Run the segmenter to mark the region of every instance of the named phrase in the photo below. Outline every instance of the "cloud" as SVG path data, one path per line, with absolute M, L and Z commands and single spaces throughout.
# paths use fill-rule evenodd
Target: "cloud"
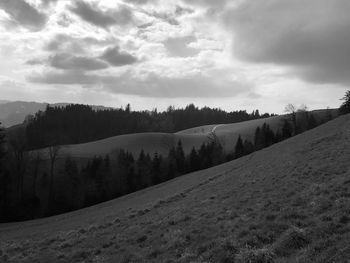
M 40 12 L 32 6 L 23 0 L 0 0 L 0 6 L 10 17 L 14 21 L 19 25 L 28 29 L 32 31 L 38 31 L 42 29 L 46 25 L 47 19 L 46 15 Z
M 186 36 L 184 37 L 168 38 L 164 43 L 165 46 L 169 52 L 169 55 L 175 57 L 191 57 L 197 55 L 199 52 L 199 50 L 191 47 L 190 48 L 189 44 L 196 41 L 196 37 L 192 36 Z
M 185 0 L 184 2 L 188 4 L 197 5 L 212 7 L 216 7 L 216 8 L 220 7 L 221 8 L 227 4 L 228 0 L 215 0 L 217 1 L 209 0 Z
M 122 6 L 118 9 L 114 10 L 101 10 L 96 4 L 92 4 L 81 1 L 77 1 L 74 6 L 69 9 L 77 15 L 82 19 L 96 26 L 103 28 L 107 28 L 113 25 L 119 24 L 120 25 L 124 25 L 128 24 L 133 20 L 133 16 L 131 11 L 126 6 Z
M 175 13 L 176 16 L 182 16 L 187 14 L 191 14 L 195 11 L 193 9 L 180 6 L 176 6 Z
M 116 42 L 117 40 L 113 38 L 101 39 L 97 39 L 93 37 L 74 37 L 69 35 L 63 34 L 57 34 L 45 45 L 45 49 L 49 51 L 61 52 L 78 53 L 86 53 L 91 46 L 105 46 Z
M 114 94 L 135 95 L 143 97 L 170 98 L 214 98 L 232 97 L 250 90 L 250 85 L 226 79 L 222 79 L 218 80 L 200 73 L 194 75 L 188 76 L 171 77 L 167 76 L 160 76 L 151 72 L 145 76 L 136 76 L 133 72 L 128 71 L 119 76 L 88 74 L 81 71 L 70 71 L 62 72 L 50 71 L 40 74 L 34 74 L 27 78 L 28 80 L 35 83 L 50 84 L 83 85 L 83 87 L 91 89 L 98 88 Z
M 350 2 L 345 0 L 310 0 L 306 1 L 298 0 L 294 1 L 284 0 L 269 0 L 263 1 L 256 0 L 252 1 L 246 1 L 237 8 L 231 9 L 226 15 L 226 23 L 234 34 L 233 45 L 234 55 L 241 59 L 257 63 L 270 63 L 289 67 L 293 73 L 308 81 L 318 83 L 334 83 L 349 84 L 350 58 L 349 48 L 350 44 Z
M 42 4 L 45 6 L 52 4 L 57 2 L 59 0 L 42 0 Z
M 131 3 L 137 5 L 144 5 L 149 3 L 153 3 L 155 4 L 159 2 L 159 0 L 124 0 L 124 2 L 129 3 Z
M 89 75 L 81 71 L 64 71 L 60 72 L 54 71 L 48 71 L 48 72 L 32 74 L 32 75 L 27 77 L 27 80 L 34 83 L 49 84 L 54 84 L 73 85 L 75 84 L 90 85 L 98 83 L 98 79 L 93 75 Z
M 125 52 L 126 51 L 121 51 L 119 47 L 117 46 L 113 47 L 110 47 L 105 50 L 101 57 L 101 58 L 109 63 L 114 66 L 120 67 L 121 66 L 133 64 L 137 62 L 138 60 L 137 58 L 130 54 Z
M 73 70 L 88 70 L 86 71 L 105 69 L 109 67 L 108 64 L 95 58 L 80 56 L 76 56 L 69 54 L 65 53 L 61 53 L 53 56 L 49 58 L 49 62 L 52 67 L 60 69 Z

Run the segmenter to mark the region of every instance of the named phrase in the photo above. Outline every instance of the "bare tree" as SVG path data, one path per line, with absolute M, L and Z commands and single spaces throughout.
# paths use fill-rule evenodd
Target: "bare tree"
M 23 189 L 24 175 L 26 171 L 29 158 L 28 154 L 26 151 L 26 140 L 24 135 L 20 132 L 16 133 L 9 136 L 9 155 L 13 172 L 15 174 L 17 183 L 17 188 L 18 200 L 22 202 L 23 196 Z
M 51 146 L 48 148 L 50 161 L 50 174 L 49 193 L 49 201 L 48 199 L 49 208 L 51 208 L 52 207 L 54 194 L 53 192 L 54 184 L 54 171 L 55 163 L 59 155 L 60 147 L 61 146 L 56 145 L 55 146 Z
M 35 197 L 37 193 L 36 191 L 37 181 L 40 165 L 42 163 L 43 159 L 42 160 L 42 155 L 41 151 L 37 150 L 38 151 L 34 151 L 30 153 L 33 164 L 33 181 L 32 179 L 33 186 L 32 184 L 33 197 Z
M 297 107 L 296 106 L 292 104 L 288 104 L 287 106 L 286 104 L 285 111 L 286 113 L 290 114 L 293 125 L 294 132 L 294 136 L 297 132 L 297 117 L 296 115 L 297 111 Z

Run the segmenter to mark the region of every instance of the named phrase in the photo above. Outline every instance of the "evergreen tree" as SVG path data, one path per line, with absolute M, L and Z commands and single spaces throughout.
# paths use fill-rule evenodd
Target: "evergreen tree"
M 189 171 L 191 172 L 195 171 L 200 170 L 200 161 L 199 156 L 195 148 L 193 147 L 189 156 Z
M 313 114 L 312 113 L 308 115 L 307 125 L 307 129 L 312 129 L 316 127 L 317 126 L 317 122 Z
M 177 169 L 180 174 L 184 174 L 185 172 L 185 155 L 182 147 L 182 143 L 181 140 L 179 140 L 177 145 L 175 155 L 176 161 L 176 165 Z
M 239 134 L 239 136 L 236 143 L 235 148 L 235 158 L 239 158 L 243 156 L 245 154 L 245 150 L 243 144 L 243 142 L 241 137 Z
M 255 131 L 254 142 L 254 144 L 255 150 L 259 150 L 263 148 L 264 146 L 264 141 L 263 134 L 261 130 L 260 126 L 258 126 Z
M 254 146 L 250 141 L 246 140 L 244 140 L 243 147 L 244 151 L 244 155 L 247 155 L 252 153 L 253 151 L 254 153 Z
M 6 205 L 7 199 L 7 186 L 9 181 L 9 177 L 7 175 L 5 171 L 5 164 L 4 160 L 6 152 L 5 149 L 5 134 L 4 130 L 1 126 L 1 122 L 0 125 L 0 220 L 1 222 L 4 218 L 1 217 L 5 217 L 4 211 L 3 211 Z
M 169 152 L 168 157 L 168 167 L 167 180 L 173 179 L 173 178 L 177 176 L 177 167 L 176 162 L 177 164 L 176 157 L 176 151 L 174 147 L 172 147 Z
M 292 135 L 293 129 L 289 121 L 285 119 L 283 120 L 282 133 L 282 139 L 284 140 L 291 137 Z
M 350 90 L 348 90 L 347 92 L 346 90 L 345 96 L 341 99 L 344 101 L 340 107 L 339 110 L 341 114 L 345 114 L 350 113 Z
M 162 156 L 159 156 L 157 152 L 156 152 L 152 161 L 152 179 L 153 177 L 152 184 L 154 185 L 158 184 L 162 182 L 161 173 Z
M 110 158 L 108 154 L 105 156 L 104 162 L 105 166 L 106 169 L 107 167 L 107 170 L 110 166 Z
M 273 144 L 275 140 L 275 136 L 273 132 L 270 128 L 265 122 L 262 129 L 263 135 L 263 139 L 264 141 L 263 146 L 264 148 L 269 146 Z
M 4 160 L 6 152 L 5 149 L 5 132 L 3 127 L 2 129 L 1 123 L 0 121 L 0 174 L 4 171 L 4 167 L 2 161 Z

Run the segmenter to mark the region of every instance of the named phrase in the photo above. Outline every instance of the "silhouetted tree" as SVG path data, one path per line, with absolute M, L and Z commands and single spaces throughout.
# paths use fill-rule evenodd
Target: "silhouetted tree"
M 24 177 L 28 164 L 29 158 L 28 153 L 26 150 L 26 139 L 21 129 L 10 134 L 9 139 L 8 145 L 9 153 L 9 160 L 11 168 L 11 172 L 15 177 L 17 184 L 16 189 L 17 187 L 17 193 L 18 201 L 23 202 L 23 189 Z
M 287 119 L 285 119 L 283 120 L 282 133 L 282 139 L 284 140 L 291 137 L 292 135 L 293 129 L 290 123 Z
M 240 135 L 239 136 L 236 143 L 235 148 L 235 158 L 239 158 L 243 156 L 245 152 L 242 139 Z
M 177 170 L 176 151 L 174 147 L 172 147 L 169 152 L 168 157 L 168 165 L 167 180 L 172 179 L 177 176 Z
M 339 110 L 341 114 L 345 114 L 350 113 L 350 90 L 346 91 L 346 92 L 344 96 L 341 100 L 345 101 L 341 104 L 341 105 L 339 109 Z
M 6 204 L 7 198 L 7 188 L 9 181 L 9 177 L 7 173 L 6 172 L 4 160 L 6 155 L 5 144 L 5 133 L 0 122 L 0 220 L 2 220 L 2 216 L 4 216 L 3 211 Z
M 185 155 L 182 147 L 182 143 L 181 140 L 179 140 L 176 148 L 175 155 L 176 161 L 176 165 L 177 171 L 181 174 L 183 174 L 185 171 Z
M 292 104 L 287 104 L 285 108 L 285 112 L 290 114 L 292 123 L 293 123 L 294 134 L 297 134 L 297 110 L 296 106 Z
M 269 116 L 269 114 L 260 115 L 258 110 L 249 115 L 246 111 L 240 111 L 226 112 L 220 109 L 213 109 L 206 107 L 200 109 L 191 104 L 183 109 L 176 109 L 170 106 L 167 111 L 162 112 L 154 111 L 142 111 L 140 112 L 132 111 L 129 103 L 125 108 L 102 110 L 96 110 L 92 107 L 87 105 L 76 105 L 72 104 L 64 107 L 52 107 L 48 106 L 45 111 L 40 111 L 32 118 L 28 119 L 26 126 L 26 136 L 28 139 L 28 149 L 34 149 L 47 147 L 53 145 L 52 137 L 56 139 L 54 144 L 58 145 L 88 142 L 113 136 L 130 133 L 145 132 L 174 132 L 185 129 L 198 126 L 217 123 L 233 123 Z
M 108 154 L 107 154 L 104 159 L 104 164 L 106 169 L 107 167 L 107 170 L 110 166 L 110 158 Z
M 244 140 L 243 147 L 244 151 L 244 155 L 247 155 L 253 152 L 254 152 L 255 148 L 254 150 L 254 146 L 253 143 L 247 140 Z
M 189 172 L 191 172 L 196 171 L 200 169 L 200 161 L 198 153 L 194 147 L 193 147 L 190 153 L 189 158 Z
M 50 172 L 49 191 L 49 199 L 48 197 L 49 211 L 52 209 L 53 209 L 54 199 L 54 174 L 55 164 L 59 154 L 60 148 L 60 146 L 50 146 L 48 149 L 49 156 L 50 160 Z
M 156 152 L 152 161 L 152 175 L 153 181 L 152 179 L 153 185 L 154 185 L 158 184 L 162 182 L 161 174 L 162 156 L 160 155 Z
M 264 146 L 264 141 L 263 132 L 261 130 L 260 126 L 258 126 L 255 131 L 254 140 L 254 144 L 255 150 L 259 150 L 263 148 Z
M 316 127 L 318 125 L 316 120 L 313 114 L 311 114 L 313 113 L 309 114 L 307 124 L 307 129 L 312 129 Z
M 32 160 L 33 170 L 32 189 L 32 193 L 33 197 L 36 197 L 37 195 L 37 183 L 39 172 L 40 164 L 41 164 L 43 160 L 42 159 L 42 155 L 40 151 L 37 151 L 32 153 Z

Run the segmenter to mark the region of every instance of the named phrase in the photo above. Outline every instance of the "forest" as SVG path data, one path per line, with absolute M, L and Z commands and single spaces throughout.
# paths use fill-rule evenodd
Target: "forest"
M 171 133 L 190 128 L 205 125 L 219 123 L 233 123 L 273 116 L 267 113 L 261 115 L 257 109 L 250 114 L 245 111 L 237 111 L 227 112 L 220 109 L 212 109 L 208 107 L 199 108 L 191 104 L 183 108 L 168 107 L 167 111 L 159 112 L 156 109 L 152 111 L 132 111 L 129 104 L 125 108 L 102 110 L 95 110 L 91 106 L 85 105 L 72 104 L 65 107 L 52 107 L 48 106 L 45 111 L 40 111 L 34 116 L 27 118 L 27 122 L 25 127 L 26 147 L 29 149 L 37 149 L 53 145 L 74 144 L 88 142 L 124 134 L 147 132 L 164 132 Z
M 49 158 L 43 158 L 41 151 L 28 149 L 24 142 L 32 137 L 25 138 L 25 134 L 21 133 L 16 136 L 12 133 L 7 139 L 4 130 L 1 131 L 1 144 L 0 199 L 0 221 L 5 222 L 23 220 L 58 214 L 86 207 L 173 179 L 184 174 L 208 168 L 241 157 L 279 142 L 304 131 L 315 127 L 322 123 L 316 121 L 313 114 L 306 111 L 298 115 L 291 113 L 284 118 L 280 126 L 281 128 L 275 132 L 265 123 L 261 126 L 256 128 L 254 140 L 250 141 L 239 136 L 232 152 L 226 153 L 215 134 L 210 134 L 208 143 L 203 143 L 199 149 L 193 148 L 189 154 L 185 155 L 180 141 L 170 149 L 167 156 L 163 156 L 157 153 L 150 155 L 141 150 L 138 156 L 134 156 L 130 153 L 122 149 L 114 155 L 96 156 L 91 159 L 74 159 L 68 156 L 58 158 L 60 146 L 50 145 L 49 150 Z M 58 111 L 58 116 L 62 116 L 64 109 L 60 108 L 56 109 L 48 108 L 48 113 L 39 113 L 33 123 L 40 123 L 41 117 L 45 118 Z M 57 117 L 57 121 L 64 123 L 65 118 Z M 77 106 L 76 110 L 83 108 L 88 111 L 89 107 Z M 254 118 L 248 114 L 246 118 Z M 71 111 L 72 107 L 65 110 Z M 75 121 L 72 117 L 71 122 Z

